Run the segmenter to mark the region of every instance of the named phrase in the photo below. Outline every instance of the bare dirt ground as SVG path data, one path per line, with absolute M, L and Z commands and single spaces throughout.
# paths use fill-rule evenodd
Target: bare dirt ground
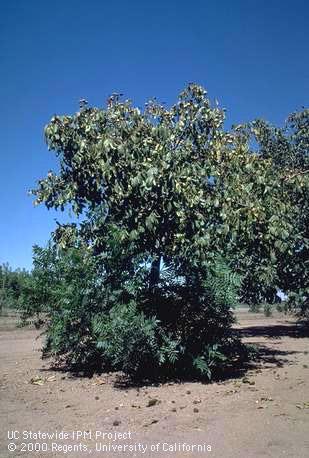
M 121 386 L 113 373 L 91 378 L 77 377 L 68 373 L 51 371 L 47 362 L 40 359 L 41 340 L 37 339 L 38 331 L 27 329 L 17 329 L 13 318 L 0 318 L 0 457 L 71 457 L 100 456 L 191 457 L 210 456 L 226 458 L 231 457 L 309 457 L 309 338 L 302 333 L 302 328 L 293 320 L 278 314 L 270 318 L 240 310 L 237 314 L 242 335 L 245 340 L 258 346 L 261 360 L 245 370 L 240 370 L 224 381 L 209 384 L 195 383 L 169 383 L 157 386 L 133 387 Z

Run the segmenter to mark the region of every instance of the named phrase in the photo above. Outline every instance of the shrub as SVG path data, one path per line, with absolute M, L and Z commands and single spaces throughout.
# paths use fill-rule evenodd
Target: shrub
M 267 317 L 271 317 L 273 312 L 273 309 L 271 304 L 267 303 L 265 303 L 264 306 L 263 311 L 264 309 L 264 315 Z
M 262 309 L 262 304 L 260 303 L 253 303 L 249 305 L 249 312 L 254 313 L 260 313 Z
M 107 316 L 96 316 L 93 320 L 93 332 L 97 339 L 97 348 L 102 351 L 102 355 L 109 360 L 115 369 L 119 369 L 135 377 L 155 376 L 158 371 L 169 364 L 173 364 L 177 358 L 179 342 L 174 340 L 163 331 L 158 320 L 154 317 L 147 318 L 143 312 L 139 312 L 135 304 L 131 303 L 127 305 L 115 306 Z
M 45 323 L 46 338 L 44 355 L 63 360 L 72 367 L 80 366 L 88 370 L 108 368 L 122 371 L 133 378 L 150 378 L 165 376 L 205 376 L 210 378 L 216 370 L 232 360 L 242 348 L 231 327 L 234 321 L 233 309 L 237 304 L 237 292 L 241 281 L 222 260 L 218 260 L 206 269 L 196 271 L 186 263 L 183 269 L 183 275 L 179 277 L 173 264 L 164 267 L 169 275 L 163 275 L 156 288 L 150 290 L 148 285 L 149 268 L 136 269 L 131 277 L 125 273 L 117 279 L 117 289 L 102 266 L 102 259 L 91 255 L 80 247 L 58 252 L 51 246 L 44 250 L 37 248 L 35 252 L 35 268 L 32 276 L 33 286 L 23 298 L 25 320 L 32 315 L 39 316 Z
M 288 299 L 285 305 L 287 312 L 292 312 L 296 314 L 300 318 L 302 318 L 309 322 L 309 287 L 304 287 L 297 290 L 288 294 Z

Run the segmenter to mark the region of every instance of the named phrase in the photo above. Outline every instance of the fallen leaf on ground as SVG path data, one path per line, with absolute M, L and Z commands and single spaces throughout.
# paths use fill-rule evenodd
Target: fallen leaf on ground
M 107 383 L 103 380 L 98 379 L 97 381 L 96 379 L 96 381 L 91 384 L 93 385 L 102 385 Z
M 255 385 L 255 381 L 251 380 L 249 380 L 249 379 L 245 377 L 245 378 L 242 379 L 242 382 L 247 384 L 254 385 Z
M 32 378 L 31 377 L 30 383 L 32 384 L 41 386 L 44 385 L 44 379 L 40 378 L 42 377 L 37 376 Z
M 153 419 L 148 423 L 144 424 L 144 427 L 147 427 L 152 425 L 153 424 L 159 423 L 158 422 L 158 420 L 157 419 Z
M 301 404 L 296 404 L 296 407 L 300 409 L 309 409 L 309 402 L 305 402 Z
M 151 407 L 160 403 L 160 402 L 157 398 L 153 398 L 149 400 L 147 406 L 147 407 Z

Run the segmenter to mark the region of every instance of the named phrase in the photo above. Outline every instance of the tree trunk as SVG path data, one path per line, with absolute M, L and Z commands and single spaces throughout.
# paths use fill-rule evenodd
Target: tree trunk
M 149 288 L 152 289 L 158 284 L 160 277 L 160 270 L 161 256 L 159 256 L 153 260 L 151 266 L 150 274 L 149 279 Z

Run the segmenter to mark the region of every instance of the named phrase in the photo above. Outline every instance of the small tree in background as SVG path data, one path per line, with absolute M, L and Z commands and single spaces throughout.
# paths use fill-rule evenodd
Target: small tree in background
M 26 282 L 29 277 L 29 273 L 25 270 L 18 269 L 14 270 L 10 267 L 8 263 L 0 265 L 0 314 L 3 309 L 17 309 L 19 299 L 23 292 Z

